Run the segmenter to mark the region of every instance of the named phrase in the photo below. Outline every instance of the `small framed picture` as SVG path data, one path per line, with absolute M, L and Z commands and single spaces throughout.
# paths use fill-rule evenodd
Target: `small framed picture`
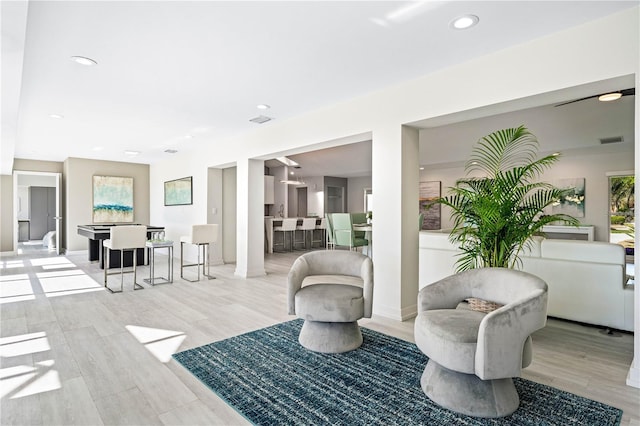
M 192 185 L 192 176 L 164 182 L 164 206 L 189 205 L 193 204 Z

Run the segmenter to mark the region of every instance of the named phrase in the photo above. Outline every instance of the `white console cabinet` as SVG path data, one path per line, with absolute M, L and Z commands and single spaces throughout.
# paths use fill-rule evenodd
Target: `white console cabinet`
M 547 225 L 542 227 L 542 231 L 546 234 L 546 238 L 551 239 L 566 239 L 577 240 L 594 241 L 594 226 L 580 226 L 576 227 L 572 226 L 552 225 Z

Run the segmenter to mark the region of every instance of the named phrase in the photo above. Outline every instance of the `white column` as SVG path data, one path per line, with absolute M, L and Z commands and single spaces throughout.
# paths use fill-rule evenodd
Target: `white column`
M 237 163 L 237 233 L 236 250 L 237 250 L 235 275 L 245 278 L 265 275 L 264 260 L 264 160 L 240 159 Z
M 374 274 L 374 303 L 373 314 L 400 320 L 412 318 L 417 312 L 418 274 L 418 187 L 419 171 L 418 166 L 418 130 L 398 125 L 374 128 L 372 142 L 372 191 L 374 202 L 373 222 L 375 243 Z
M 640 389 L 640 289 L 638 283 L 638 278 L 639 264 L 638 260 L 639 256 L 635 254 L 634 259 L 634 276 L 635 280 L 634 293 L 634 357 L 627 377 L 626 384 Z M 635 109 L 636 113 L 635 120 L 635 170 L 636 194 L 638 194 L 638 182 L 640 182 L 640 168 L 637 166 L 640 165 L 640 118 L 637 113 L 640 109 L 640 100 L 636 95 L 635 100 Z M 640 218 L 636 210 L 635 219 L 635 241 L 638 242 L 640 233 L 638 230 L 640 223 Z M 640 72 L 636 72 L 636 87 L 640 86 Z
M 218 238 L 215 244 L 210 245 L 209 252 L 209 259 L 210 265 L 220 265 L 224 264 L 222 253 L 224 244 L 223 231 L 222 200 L 223 188 L 222 169 L 213 168 L 208 168 L 207 211 L 207 224 L 218 224 Z

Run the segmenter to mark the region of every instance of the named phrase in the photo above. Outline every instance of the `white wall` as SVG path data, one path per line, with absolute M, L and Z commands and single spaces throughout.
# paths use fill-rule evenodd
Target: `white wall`
M 364 192 L 365 188 L 372 188 L 372 179 L 370 175 L 365 177 L 356 177 L 348 178 L 348 197 L 347 212 L 361 212 L 365 211 L 364 204 Z

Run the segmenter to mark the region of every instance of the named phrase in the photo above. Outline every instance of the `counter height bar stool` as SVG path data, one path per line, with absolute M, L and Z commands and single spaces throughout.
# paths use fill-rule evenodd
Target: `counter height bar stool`
M 290 246 L 292 252 L 293 250 L 293 241 L 294 243 L 293 235 L 295 232 L 297 225 L 297 218 L 283 218 L 282 221 L 282 225 L 274 227 L 274 237 L 277 232 L 282 232 L 283 236 L 282 244 L 278 244 L 274 242 L 273 246 L 282 245 L 282 250 L 286 252 L 286 235 L 289 234 L 290 236 L 291 245 Z
M 315 230 L 320 232 L 320 239 L 314 239 L 315 232 L 312 232 L 311 247 L 312 249 L 313 247 L 313 243 L 320 243 L 320 247 L 322 244 L 326 242 L 326 218 L 322 218 L 319 224 L 315 226 Z
M 209 279 L 215 279 L 215 277 L 210 275 L 209 266 L 209 245 L 217 241 L 218 233 L 218 224 L 205 224 L 201 225 L 192 225 L 191 234 L 180 238 L 180 278 L 190 282 L 195 282 L 200 281 L 200 266 L 202 266 L 202 274 Z M 192 244 L 197 246 L 198 250 L 198 258 L 197 263 L 184 264 L 184 244 Z M 183 273 L 184 268 L 196 266 L 197 270 L 197 280 L 185 279 Z M 202 250 L 204 258 L 201 263 L 200 256 Z
M 136 250 L 140 248 L 144 250 L 147 237 L 147 228 L 143 225 L 125 225 L 123 226 L 112 226 L 110 230 L 110 238 L 103 241 L 103 245 L 106 250 L 106 257 L 104 267 L 104 287 L 108 289 L 111 293 L 121 293 L 123 289 L 124 273 L 133 273 L 133 290 L 144 289 L 144 287 L 136 283 L 137 256 Z M 120 272 L 108 272 L 110 262 L 110 255 L 112 250 L 120 250 Z M 120 287 L 120 291 L 112 290 L 108 285 L 108 275 L 120 274 L 121 278 Z M 133 257 L 133 269 L 129 271 L 124 270 L 124 251 L 132 251 Z
M 309 239 L 310 243 L 309 243 L 312 247 L 313 232 L 316 228 L 316 218 L 304 218 L 301 225 L 296 226 L 296 231 L 302 231 L 303 237 L 303 241 L 295 241 L 294 237 L 294 249 L 296 244 L 303 243 L 305 251 L 307 248 L 307 234 L 311 231 L 311 235 Z M 295 231 L 294 236 L 295 238 Z

